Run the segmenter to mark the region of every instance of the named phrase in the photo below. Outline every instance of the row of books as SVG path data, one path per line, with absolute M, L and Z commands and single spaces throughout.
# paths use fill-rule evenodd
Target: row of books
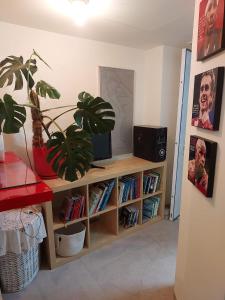
M 85 211 L 85 199 L 84 195 L 77 194 L 72 196 L 67 196 L 65 197 L 61 208 L 60 217 L 65 222 L 84 217 Z
M 129 175 L 131 176 L 126 176 L 122 177 L 119 181 L 119 202 L 120 204 L 129 200 L 135 199 L 140 197 L 140 179 L 139 175 L 137 178 L 135 175 Z
M 113 189 L 115 185 L 115 179 L 114 179 L 112 180 L 111 180 L 99 183 L 92 186 L 91 186 L 89 202 L 89 214 L 91 215 L 99 211 L 101 211 L 105 209 L 110 199 Z
M 159 188 L 160 182 L 160 174 L 156 172 L 152 172 L 148 174 L 144 174 L 143 181 L 143 193 L 145 194 L 152 193 L 156 192 Z
M 124 207 L 121 209 L 120 216 L 120 226 L 121 224 L 124 228 L 128 228 L 134 226 L 138 223 L 139 209 L 137 207 L 133 206 L 129 205 L 131 206 Z
M 144 200 L 143 205 L 143 221 L 145 221 L 150 218 L 150 219 L 156 217 L 158 215 L 158 211 L 160 203 L 160 197 L 156 197 L 151 197 Z

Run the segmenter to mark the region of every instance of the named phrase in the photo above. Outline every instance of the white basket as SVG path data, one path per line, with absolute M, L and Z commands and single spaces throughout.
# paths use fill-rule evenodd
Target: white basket
M 55 234 L 56 253 L 60 256 L 64 256 L 64 257 L 68 256 L 72 256 L 80 252 L 83 248 L 86 229 L 86 228 L 83 223 L 77 223 L 65 228 L 63 228 L 56 231 Z
M 12 293 L 17 292 L 24 288 L 34 279 L 37 274 L 39 270 L 39 247 L 37 243 L 36 245 L 29 250 L 24 251 L 20 254 L 17 254 L 10 252 L 3 256 L 0 256 L 0 284 L 2 293 Z

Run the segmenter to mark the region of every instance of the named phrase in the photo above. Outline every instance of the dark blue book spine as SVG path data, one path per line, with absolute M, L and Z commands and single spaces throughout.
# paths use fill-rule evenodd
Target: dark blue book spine
M 113 189 L 115 184 L 115 180 L 112 180 L 114 181 L 110 181 L 112 182 L 110 183 L 105 195 L 103 202 L 102 200 L 102 206 L 101 204 L 100 210 L 104 210 L 106 206 L 107 205 L 111 195 Z

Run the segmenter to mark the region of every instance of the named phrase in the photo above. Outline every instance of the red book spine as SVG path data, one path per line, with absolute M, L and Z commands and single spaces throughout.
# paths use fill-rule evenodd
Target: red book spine
M 79 218 L 80 203 L 80 197 L 75 203 L 72 215 L 72 219 L 71 217 L 72 220 Z

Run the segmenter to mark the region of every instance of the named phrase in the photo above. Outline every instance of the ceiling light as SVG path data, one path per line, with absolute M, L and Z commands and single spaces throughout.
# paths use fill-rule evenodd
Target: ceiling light
M 106 13 L 109 7 L 109 5 L 112 0 L 47 0 L 52 8 L 53 9 L 59 14 L 64 15 L 74 20 L 76 24 L 80 25 L 80 26 L 85 24 L 85 23 L 89 18 L 98 16 L 102 15 Z
M 89 1 L 87 0 L 70 0 L 70 1 L 72 5 L 72 12 L 73 18 L 76 24 L 80 26 L 84 25 L 86 22 L 89 16 L 89 13 L 87 5 Z

